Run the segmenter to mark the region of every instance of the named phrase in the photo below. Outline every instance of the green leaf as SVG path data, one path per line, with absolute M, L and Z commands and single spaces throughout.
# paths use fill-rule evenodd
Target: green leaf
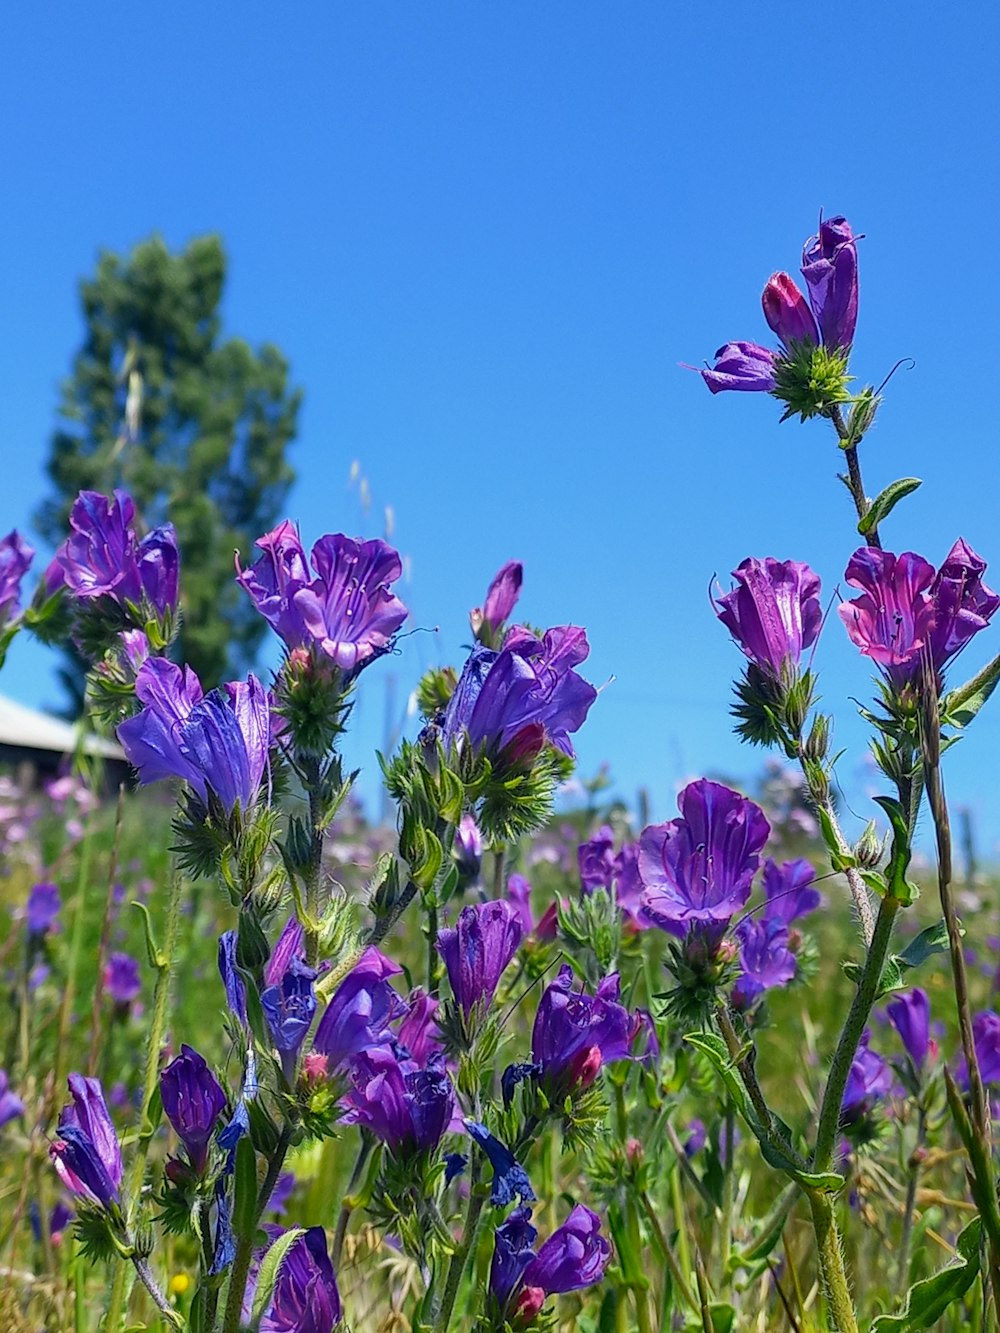
M 236 1234 L 241 1237 L 252 1236 L 256 1221 L 257 1188 L 256 1156 L 249 1138 L 244 1137 L 239 1140 L 236 1151 L 233 1224 Z
M 933 955 L 948 952 L 949 942 L 946 922 L 943 918 L 936 923 L 922 930 L 895 959 L 904 971 L 917 967 Z
M 903 906 L 911 906 L 919 894 L 919 888 L 907 881 L 906 874 L 912 853 L 907 813 L 897 799 L 886 796 L 876 796 L 875 800 L 883 809 L 889 817 L 893 835 L 889 862 L 885 874 L 887 889 Z
M 713 1333 L 731 1333 L 735 1327 L 736 1311 L 734 1307 L 728 1303 L 712 1302 L 707 1307 Z
M 900 500 L 917 489 L 923 483 L 918 478 L 903 478 L 892 483 L 881 492 L 872 503 L 867 513 L 857 524 L 857 530 L 862 536 L 867 535 L 885 519 Z
M 967 726 L 975 717 L 992 694 L 1000 680 L 1000 655 L 997 656 L 962 686 L 950 691 L 941 701 L 940 709 L 942 722 L 960 728 Z
M 912 1330 L 922 1330 L 934 1327 L 952 1303 L 962 1298 L 978 1276 L 981 1223 L 977 1217 L 961 1232 L 957 1242 L 958 1259 L 936 1274 L 915 1284 L 908 1293 L 904 1312 L 899 1315 L 884 1315 L 877 1317 L 871 1327 L 871 1333 L 908 1333 Z
M 301 1236 L 305 1234 L 305 1228 L 293 1227 L 286 1231 L 274 1241 L 267 1251 L 260 1265 L 253 1301 L 251 1315 L 251 1327 L 256 1330 L 267 1308 L 280 1272 L 280 1268 L 290 1249 Z

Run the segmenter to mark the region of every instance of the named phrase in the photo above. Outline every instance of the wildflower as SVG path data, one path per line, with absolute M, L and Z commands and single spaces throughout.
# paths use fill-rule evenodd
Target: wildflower
M 581 886 L 584 892 L 588 893 L 600 888 L 605 888 L 610 890 L 615 873 L 614 836 L 612 829 L 605 825 L 600 828 L 594 837 L 579 846 L 577 854 Z
M 403 574 L 398 552 L 381 540 L 361 541 L 339 534 L 322 536 L 314 545 L 309 559 L 316 576 L 310 580 L 305 553 L 296 527 L 287 520 L 255 543 L 263 554 L 245 571 L 236 557 L 237 580 L 289 649 L 314 646 L 350 678 L 387 650 L 409 612 L 389 586 Z
M 540 1000 L 532 1032 L 532 1059 L 541 1082 L 551 1090 L 558 1089 L 565 1093 L 593 1082 L 603 1065 L 628 1057 L 636 1029 L 635 1020 L 619 1002 L 620 979 L 617 973 L 603 979 L 593 996 L 572 989 L 572 969 L 565 964 Z
M 326 1236 L 322 1227 L 310 1227 L 291 1246 L 281 1263 L 271 1298 L 260 1323 L 260 1333 L 331 1333 L 342 1317 L 341 1301 L 335 1276 L 328 1252 Z M 267 1226 L 272 1243 L 283 1233 L 281 1228 Z
M 983 1084 L 1000 1083 L 1000 1015 L 993 1011 L 983 1011 L 973 1017 L 973 1036 L 976 1055 Z M 956 1070 L 956 1081 L 960 1087 L 967 1090 L 969 1086 L 968 1069 L 963 1055 L 959 1060 Z
M 454 1109 L 454 1092 L 441 1056 L 432 1056 L 425 1069 L 405 1070 L 393 1052 L 385 1047 L 376 1046 L 355 1055 L 349 1070 L 351 1086 L 343 1099 L 346 1108 L 345 1123 L 361 1123 L 382 1140 L 394 1156 L 403 1157 L 434 1149 L 447 1129 Z
M 402 1060 L 404 1050 L 416 1066 L 425 1066 L 432 1054 L 440 1049 L 440 1038 L 436 1018 L 440 1003 L 418 986 L 410 994 L 406 1002 L 408 1010 L 397 1028 L 397 1053 Z
M 445 963 L 455 1001 L 468 1020 L 477 1006 L 480 1013 L 485 1012 L 493 998 L 501 976 L 516 952 L 522 937 L 522 927 L 516 910 L 509 902 L 501 900 L 467 906 L 460 912 L 456 926 L 440 930 L 437 940 L 437 949 Z
M 464 1119 L 465 1129 L 483 1151 L 493 1168 L 493 1177 L 490 1200 L 494 1207 L 508 1206 L 516 1196 L 522 1200 L 535 1200 L 535 1195 L 524 1167 L 518 1162 L 510 1148 L 490 1132 L 485 1125 L 471 1119 Z
M 56 1137 L 48 1150 L 53 1164 L 63 1183 L 70 1191 L 101 1207 L 117 1204 L 123 1169 L 120 1146 L 106 1104 L 100 1081 L 72 1073 L 68 1080 L 71 1100 L 60 1116 Z
M 73 505 L 69 520 L 71 532 L 57 552 L 55 559 L 66 587 L 75 597 L 85 600 L 106 595 L 122 605 L 140 608 L 144 599 L 157 615 L 162 616 L 176 607 L 178 596 L 179 558 L 174 528 L 169 524 L 154 530 L 140 541 L 134 532 L 135 507 L 130 495 L 117 489 L 111 498 L 91 491 L 82 491 Z
M 246 682 L 231 682 L 205 695 L 194 672 L 158 657 L 145 662 L 136 679 L 136 695 L 143 707 L 139 714 L 118 725 L 118 737 L 131 764 L 137 769 L 142 785 L 166 778 L 180 778 L 188 783 L 201 801 L 207 805 L 210 791 L 229 816 L 239 802 L 244 809 L 256 800 L 267 764 L 270 741 L 270 707 L 267 693 L 256 676 L 250 675 Z
M 532 934 L 535 928 L 531 905 L 532 887 L 527 877 L 515 872 L 508 876 L 506 888 L 508 899 L 513 906 L 516 912 L 525 936 Z
M 740 922 L 735 931 L 739 943 L 741 974 L 736 983 L 733 996 L 746 1007 L 767 990 L 785 985 L 795 976 L 797 960 L 788 947 L 788 928 L 782 921 L 767 917 L 759 921 L 747 916 Z
M 207 1161 L 207 1147 L 226 1102 L 225 1093 L 203 1057 L 193 1048 L 184 1043 L 179 1054 L 160 1074 L 160 1089 L 164 1112 L 187 1151 L 192 1166 L 199 1175 L 204 1172 Z
M 390 1047 L 394 1040 L 390 1024 L 407 1013 L 407 1005 L 386 980 L 403 970 L 373 946 L 369 946 L 335 991 L 317 1027 L 312 1046 L 313 1050 L 326 1055 L 331 1071 L 368 1048 Z
M 103 987 L 116 1006 L 127 1008 L 141 993 L 141 979 L 138 961 L 126 953 L 114 952 L 109 957 L 103 971 Z
M 10 1088 L 9 1077 L 5 1070 L 0 1069 L 0 1128 L 23 1114 L 24 1110 L 24 1105 L 22 1101 Z
M 727 923 L 746 903 L 759 862 L 759 853 L 769 837 L 769 824 L 758 805 L 721 784 L 702 779 L 689 784 L 678 797 L 681 818 L 644 829 L 640 839 L 639 870 L 646 889 L 641 901 L 650 918 L 665 931 L 682 936 L 698 923 L 712 926 Z
M 803 250 L 801 271 L 809 293 L 809 300 L 825 345 L 830 348 L 848 348 L 853 341 L 858 314 L 858 271 L 856 239 L 845 217 L 839 216 L 821 222 L 818 234 L 807 241 Z
M 541 640 L 522 627 L 511 629 L 500 652 L 480 646 L 473 649 L 450 701 L 443 720 L 443 738 L 446 744 L 458 744 L 465 732 L 474 747 L 484 746 L 492 757 L 503 751 L 510 760 L 533 759 L 547 742 L 570 756 L 574 755 L 570 734 L 580 729 L 598 692 L 573 669 L 590 654 L 585 631 L 572 625 L 549 629 Z
M 466 813 L 461 818 L 455 833 L 454 854 L 460 871 L 465 881 L 471 883 L 477 880 L 480 872 L 483 849 L 482 836 L 473 815 Z
M 811 863 L 803 858 L 779 864 L 769 857 L 765 862 L 762 879 L 766 900 L 764 915 L 767 920 L 780 922 L 787 926 L 793 921 L 815 909 L 821 903 L 821 895 L 815 887 L 816 872 Z
M 724 391 L 771 392 L 775 387 L 774 352 L 756 343 L 747 341 L 738 341 L 725 344 L 715 352 L 713 368 L 699 371 L 710 391 L 714 394 Z
M 718 599 L 715 607 L 717 616 L 729 630 L 745 656 L 773 680 L 780 681 L 789 667 L 798 668 L 802 653 L 815 642 L 822 620 L 819 577 L 804 563 L 766 558 L 762 560 L 752 557 L 743 561 L 732 573 L 739 586 Z
M 280 978 L 266 988 L 261 995 L 261 1004 L 272 1038 L 280 1056 L 283 1073 L 290 1084 L 293 1080 L 299 1051 L 309 1031 L 316 1008 L 316 1001 L 312 984 L 318 973 L 298 957 L 293 956 Z
M 870 1033 L 867 1029 L 863 1034 L 848 1076 L 841 1108 L 841 1124 L 852 1125 L 870 1113 L 876 1103 L 888 1094 L 892 1085 L 892 1071 L 881 1055 L 869 1048 Z
M 520 562 L 510 561 L 502 566 L 490 584 L 483 607 L 473 609 L 470 613 L 470 625 L 477 640 L 489 646 L 493 646 L 505 621 L 509 618 L 519 597 L 523 578 L 523 568 Z
M 33 548 L 14 530 L 0 540 L 0 635 L 17 618 L 21 605 L 20 596 L 22 579 L 29 569 L 35 554 Z
M 60 892 L 56 884 L 48 882 L 34 884 L 29 893 L 26 909 L 26 916 L 29 933 L 37 937 L 43 936 L 56 924 L 61 906 Z
M 930 1008 L 927 993 L 918 986 L 911 991 L 895 996 L 887 1005 L 887 1012 L 916 1071 L 922 1070 L 926 1062 L 930 1047 Z
M 583 1205 L 576 1205 L 565 1222 L 545 1241 L 536 1253 L 533 1248 L 538 1233 L 530 1221 L 531 1213 L 528 1207 L 517 1207 L 496 1231 L 489 1281 L 489 1289 L 509 1323 L 516 1318 L 535 1317 L 547 1296 L 581 1289 L 601 1281 L 611 1257 L 611 1246 L 600 1230 L 600 1218 Z

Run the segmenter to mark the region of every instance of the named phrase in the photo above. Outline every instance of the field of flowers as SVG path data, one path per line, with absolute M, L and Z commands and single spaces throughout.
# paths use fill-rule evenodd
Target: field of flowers
M 193 1333 L 598 1330 L 902 1330 L 991 1328 L 1000 1287 L 1000 1229 L 990 1091 L 1000 1080 L 1000 1015 L 993 1011 L 999 926 L 991 884 L 957 868 L 942 772 L 948 742 L 972 724 L 1000 677 L 999 657 L 963 684 L 953 662 L 1000 608 L 977 552 L 959 538 L 940 565 L 884 549 L 879 531 L 918 481 L 906 477 L 868 498 L 858 456 L 886 386 L 851 389 L 847 370 L 857 314 L 857 244 L 846 219 L 828 219 L 804 247 L 803 290 L 784 272 L 767 282 L 762 309 L 779 346 L 729 342 L 702 376 L 710 389 L 768 392 L 792 415 L 832 425 L 858 522 L 845 533 L 846 598 L 823 633 L 846 632 L 878 674 L 866 716 L 883 788 L 862 837 L 850 842 L 840 826 L 829 718 L 816 707 L 823 609 L 819 579 L 804 561 L 748 556 L 697 632 L 733 638 L 736 727 L 748 744 L 772 751 L 752 792 L 701 777 L 678 793 L 676 817 L 650 825 L 608 798 L 605 778 L 573 783 L 574 740 L 596 700 L 583 628 L 519 624 L 521 565 L 505 564 L 471 614 L 466 659 L 412 682 L 423 723 L 380 765 L 396 818 L 383 828 L 366 821 L 340 757 L 355 692 L 369 690 L 408 613 L 396 591 L 401 561 L 386 542 L 323 534 L 308 552 L 291 521 L 260 537 L 258 558 L 235 577 L 286 648 L 280 671 L 208 690 L 171 653 L 183 600 L 183 568 L 171 529 L 145 530 L 127 493 L 79 495 L 65 542 L 31 591 L 31 550 L 15 531 L 0 543 L 0 658 L 16 632 L 75 643 L 89 660 L 88 718 L 122 745 L 137 783 L 115 795 L 99 765 L 84 760 L 42 789 L 0 776 L 0 976 L 0 1331 L 186 1329 Z M 911 844 L 920 812 L 936 834 L 937 860 L 919 869 Z

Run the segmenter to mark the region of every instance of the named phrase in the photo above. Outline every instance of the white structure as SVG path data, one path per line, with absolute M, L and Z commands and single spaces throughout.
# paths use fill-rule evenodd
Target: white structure
M 0 761 L 12 764 L 31 763 L 44 772 L 58 768 L 63 758 L 71 758 L 81 747 L 84 754 L 124 763 L 125 757 L 121 747 L 114 741 L 93 735 L 82 736 L 78 725 L 31 708 L 0 695 Z

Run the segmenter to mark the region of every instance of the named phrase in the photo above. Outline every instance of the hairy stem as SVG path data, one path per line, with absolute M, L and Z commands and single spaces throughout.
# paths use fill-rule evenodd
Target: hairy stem
M 644 1191 L 639 1194 L 639 1200 L 654 1237 L 654 1246 L 669 1269 L 675 1285 L 690 1309 L 696 1313 L 699 1311 L 699 1304 L 678 1259 L 674 1254 L 651 1201 L 647 1193 Z M 683 1232 L 678 1233 L 678 1243 Z
M 172 1327 L 179 1329 L 184 1328 L 184 1320 L 171 1305 L 157 1283 L 146 1259 L 135 1255 L 132 1260 L 135 1270 L 157 1308 Z
M 452 1314 L 460 1285 L 469 1257 L 473 1250 L 479 1233 L 482 1211 L 486 1198 L 486 1194 L 479 1182 L 478 1164 L 482 1155 L 477 1151 L 470 1181 L 470 1196 L 460 1244 L 451 1256 L 438 1312 L 434 1325 L 435 1333 L 448 1333 Z
M 845 1088 L 861 1037 L 877 994 L 890 943 L 899 902 L 888 894 L 881 901 L 869 952 L 832 1060 L 821 1107 L 812 1169 L 818 1172 L 828 1171 L 833 1157 Z
M 871 507 L 865 492 L 857 451 L 858 438 L 850 447 L 843 449 L 847 465 L 849 486 L 859 520 L 864 519 Z M 834 404 L 830 409 L 830 416 L 837 434 L 838 440 L 842 442 L 848 438 L 848 430 L 840 404 Z M 869 545 L 881 549 L 881 544 L 876 524 L 866 534 L 865 539 Z
M 819 779 L 814 780 L 804 754 L 801 739 L 796 746 L 800 767 L 812 800 L 828 821 L 841 853 L 847 857 L 852 850 L 840 827 L 830 794 L 828 782 L 824 779 L 821 786 Z M 844 871 L 859 919 L 866 948 L 870 947 L 874 930 L 874 918 L 871 896 L 857 868 L 849 867 Z
M 828 1195 L 810 1192 L 809 1199 L 817 1246 L 818 1263 L 821 1281 L 826 1299 L 831 1328 L 837 1333 L 858 1333 L 858 1325 L 845 1269 L 840 1237 L 835 1218 L 833 1203 Z
M 319 954 L 320 886 L 323 842 L 321 788 L 322 778 L 319 760 L 312 756 L 304 756 L 301 761 L 302 774 L 307 789 L 309 806 L 309 822 L 311 839 L 309 864 L 304 874 L 306 916 L 307 920 L 304 924 L 304 940 L 307 965 L 316 967 Z
M 223 1333 L 238 1333 L 256 1232 L 282 1169 L 292 1136 L 292 1129 L 286 1124 L 283 1128 L 274 1152 L 270 1158 L 265 1176 L 258 1192 L 253 1222 L 247 1235 L 240 1235 L 232 1268 L 223 1321 Z
M 921 1168 L 921 1158 L 926 1139 L 926 1113 L 922 1103 L 918 1108 L 918 1118 L 916 1144 L 908 1162 L 908 1178 L 901 1233 L 897 1283 L 897 1293 L 900 1300 L 904 1298 L 909 1286 L 909 1272 L 910 1250 L 915 1203 Z

